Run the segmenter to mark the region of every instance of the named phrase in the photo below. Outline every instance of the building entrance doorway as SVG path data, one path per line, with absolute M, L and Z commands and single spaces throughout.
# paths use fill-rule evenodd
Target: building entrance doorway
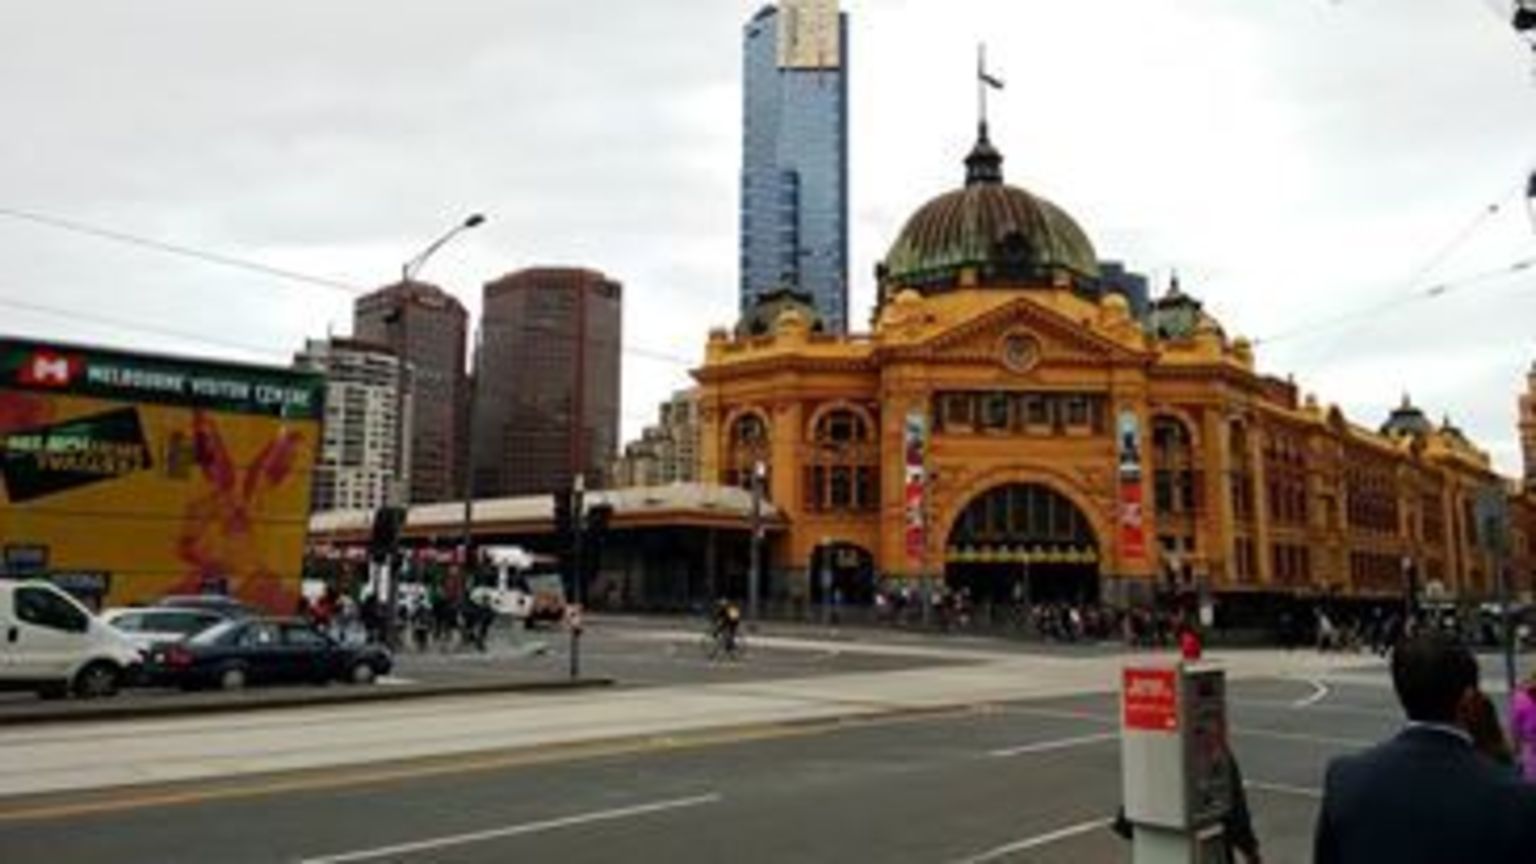
M 838 542 L 820 545 L 813 551 L 810 564 L 811 601 L 818 604 L 829 601 L 849 605 L 869 605 L 873 600 L 876 580 L 873 555 L 858 545 Z
M 992 488 L 971 501 L 954 524 L 946 545 L 945 580 L 951 590 L 968 590 L 974 602 L 998 604 L 1043 603 L 1091 604 L 1100 600 L 1100 556 L 1098 544 L 1089 520 L 1070 499 L 1042 484 L 1011 484 Z

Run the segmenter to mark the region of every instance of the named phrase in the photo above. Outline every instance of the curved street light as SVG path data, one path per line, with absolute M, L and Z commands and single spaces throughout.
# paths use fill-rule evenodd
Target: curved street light
M 473 213 L 430 244 L 417 255 L 404 263 L 401 268 L 402 282 L 409 282 L 421 269 L 430 257 L 455 237 L 462 232 L 479 226 L 486 221 L 486 217 L 480 213 Z

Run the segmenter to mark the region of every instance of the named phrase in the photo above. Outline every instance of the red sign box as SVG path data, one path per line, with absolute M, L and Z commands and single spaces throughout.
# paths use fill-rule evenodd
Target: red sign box
M 1177 672 L 1172 669 L 1127 668 L 1123 672 L 1123 728 L 1134 730 L 1172 732 L 1178 729 L 1178 705 Z

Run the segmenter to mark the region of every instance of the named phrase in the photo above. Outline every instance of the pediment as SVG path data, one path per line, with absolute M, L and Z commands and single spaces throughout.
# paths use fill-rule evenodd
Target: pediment
M 1098 330 L 1095 322 L 1073 321 L 1060 313 L 1024 298 L 1019 299 L 980 313 L 910 347 L 937 362 L 996 362 L 1021 371 L 1038 364 L 1115 364 L 1140 362 L 1147 358 L 1145 353 Z

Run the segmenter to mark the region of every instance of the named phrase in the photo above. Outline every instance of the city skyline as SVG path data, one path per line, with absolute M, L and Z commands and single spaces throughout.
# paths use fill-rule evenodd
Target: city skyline
M 1536 123 L 1527 51 L 1482 3 L 1386 10 L 1365 3 L 1227 4 L 1213 3 L 1012 4 L 975 0 L 947 9 L 873 0 L 850 3 L 852 128 L 851 327 L 861 330 L 873 298 L 871 272 L 913 205 L 947 186 L 952 161 L 969 146 L 974 45 L 983 36 L 1008 89 L 992 103 L 993 136 L 1010 156 L 1010 177 L 1078 214 L 1106 257 L 1153 276 L 1155 295 L 1174 272 L 1239 334 L 1254 338 L 1261 368 L 1303 381 L 1358 422 L 1373 424 L 1406 392 L 1437 419 L 1446 412 L 1512 476 L 1520 471 L 1515 400 L 1536 349 L 1529 327 L 1531 294 L 1513 280 L 1465 278 L 1503 270 L 1531 253 L 1531 224 L 1520 197 Z M 214 14 L 166 1 L 124 17 L 108 43 L 77 29 L 66 7 L 0 12 L 12 40 L 0 61 L 18 131 L 0 146 L 9 206 L 324 276 L 365 291 L 383 283 L 445 223 L 476 207 L 494 218 L 423 274 L 476 308 L 475 288 L 491 275 L 533 263 L 585 261 L 623 277 L 627 287 L 624 430 L 629 440 L 701 355 L 708 326 L 734 324 L 742 24 L 760 4 L 655 3 L 579 23 L 544 1 L 433 16 L 390 3 L 369 5 L 370 39 L 337 48 L 362 7 L 338 4 L 300 21 L 240 2 Z M 352 296 L 122 247 L 12 218 L 0 221 L 0 246 L 21 254 L 0 298 L 10 332 L 280 363 L 299 341 L 346 321 Z M 80 67 L 46 49 L 52 33 L 109 64 Z M 128 12 L 96 6 L 104 26 Z

